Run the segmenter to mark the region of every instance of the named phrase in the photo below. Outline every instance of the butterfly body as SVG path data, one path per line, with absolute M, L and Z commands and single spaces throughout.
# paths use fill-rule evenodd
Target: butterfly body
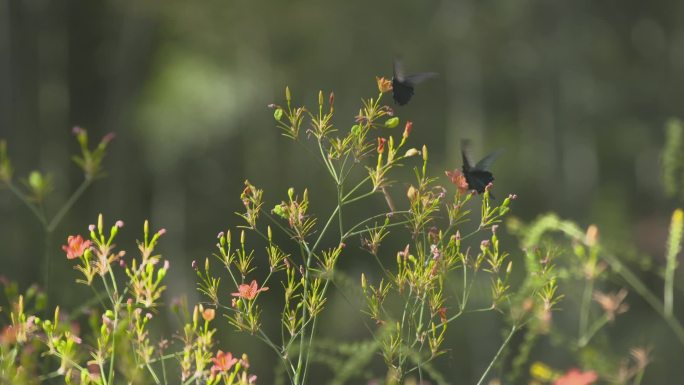
M 414 94 L 414 90 L 415 86 L 423 81 L 437 76 L 437 73 L 431 72 L 418 73 L 409 75 L 405 74 L 401 61 L 395 59 L 394 64 L 394 73 L 392 81 L 393 91 L 393 98 L 396 103 L 400 105 L 404 105 L 407 104 Z
M 479 195 L 485 192 L 487 186 L 495 180 L 494 176 L 488 169 L 492 162 L 501 155 L 502 151 L 501 149 L 494 152 L 488 155 L 474 165 L 470 153 L 470 141 L 466 140 L 462 140 L 462 156 L 463 162 L 462 171 L 468 185 L 468 190 L 475 190 Z

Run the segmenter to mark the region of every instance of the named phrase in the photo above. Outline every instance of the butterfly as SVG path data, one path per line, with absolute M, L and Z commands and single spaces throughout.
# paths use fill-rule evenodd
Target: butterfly
M 432 72 L 426 72 L 406 75 L 402 63 L 399 59 L 395 59 L 394 63 L 392 84 L 393 88 L 393 99 L 400 105 L 406 105 L 414 94 L 414 87 L 423 81 L 437 76 L 439 74 Z
M 463 164 L 462 171 L 468 185 L 468 189 L 477 191 L 478 194 L 483 194 L 488 184 L 494 181 L 494 175 L 488 170 L 492 163 L 503 153 L 503 149 L 499 149 L 491 153 L 475 164 L 474 165 L 470 151 L 471 144 L 470 140 L 465 139 L 461 141 L 461 149 Z M 493 199 L 495 197 L 490 194 Z

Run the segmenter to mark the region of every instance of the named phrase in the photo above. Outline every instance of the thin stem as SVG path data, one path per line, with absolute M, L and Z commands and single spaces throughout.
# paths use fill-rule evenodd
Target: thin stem
M 318 145 L 320 152 L 321 157 L 323 160 L 330 174 L 333 178 L 338 185 L 340 182 L 334 167 L 327 158 L 324 151 L 321 140 L 318 140 Z
M 587 331 L 589 314 L 589 310 L 591 303 L 591 296 L 593 289 L 594 283 L 593 279 L 586 279 L 585 282 L 581 305 L 580 309 L 579 330 L 579 335 L 581 339 L 585 335 Z
M 38 207 L 29 201 L 25 194 L 23 194 L 11 181 L 7 183 L 9 190 L 17 196 L 31 211 L 43 226 L 45 228 L 47 228 L 47 221 L 45 217 Z
M 411 212 L 409 211 L 395 211 L 397 212 L 389 213 L 391 212 L 382 213 L 372 216 L 362 221 L 350 228 L 344 236 L 343 239 L 345 239 L 352 235 L 354 235 L 357 233 L 350 233 L 354 230 L 360 227 L 369 222 L 379 218 L 386 217 L 391 214 L 393 215 L 402 214 L 408 214 Z M 406 223 L 408 222 L 403 222 Z
M 147 361 L 146 366 L 154 381 L 157 385 L 161 385 L 161 383 L 158 377 L 150 365 L 149 361 L 148 363 Z M 162 363 L 163 365 L 163 360 Z M 164 375 L 165 377 L 165 374 Z
M 593 325 L 585 333 L 581 335 L 578 341 L 578 347 L 582 347 L 586 346 L 597 332 L 609 321 L 609 318 L 605 313 L 602 317 L 595 321 Z
M 680 343 L 684 345 L 684 328 L 680 322 L 672 315 L 667 315 L 664 310 L 664 305 L 641 281 L 638 277 L 625 266 L 615 257 L 609 254 L 604 254 L 604 258 L 611 266 L 614 271 L 625 279 L 630 286 L 661 316 L 679 339 Z
M 83 182 L 79 186 L 72 194 L 67 201 L 58 211 L 49 223 L 46 228 L 47 232 L 52 232 L 59 224 L 63 218 L 68 212 L 85 191 L 92 183 L 93 179 L 89 178 L 85 178 Z
M 50 251 L 52 244 L 52 235 L 50 231 L 45 231 L 44 236 L 44 260 L 43 265 L 45 270 L 44 281 L 44 289 L 47 294 L 47 309 L 51 308 L 50 298 L 53 297 L 49 295 L 50 291 L 50 279 L 52 267 L 52 260 Z
M 358 201 L 374 194 L 379 191 L 377 190 L 371 190 L 370 192 L 363 194 L 354 198 L 348 199 L 350 200 L 343 199 L 343 204 L 345 205 Z
M 311 329 L 308 347 L 313 346 L 313 339 L 318 317 L 313 317 L 313 321 Z M 304 367 L 304 373 L 302 379 L 302 384 L 305 384 L 308 372 L 309 364 L 310 354 L 307 355 Z M 326 282 L 324 286 L 321 294 L 324 299 L 330 280 L 326 280 Z
M 407 220 L 405 221 L 399 222 L 388 224 L 389 225 L 378 226 L 357 231 L 346 234 L 344 238 L 349 238 L 349 237 L 365 233 L 371 231 L 383 228 L 386 228 L 395 227 L 411 223 L 411 220 Z
M 344 196 L 342 200 L 345 201 L 357 190 L 362 187 L 365 183 L 367 181 L 370 179 L 370 176 L 368 176 L 366 177 L 354 187 L 345 195 Z
M 342 207 L 338 205 L 334 210 L 330 216 L 324 227 L 318 237 L 313 246 L 310 250 L 307 250 L 309 255 L 308 254 L 309 259 L 313 253 L 317 248 L 335 217 L 338 212 L 339 212 L 341 208 Z
M 482 385 L 484 382 L 487 376 L 491 370 L 506 346 L 509 342 L 516 331 L 516 325 L 512 326 L 512 327 L 510 332 L 493 358 L 477 383 L 477 385 Z

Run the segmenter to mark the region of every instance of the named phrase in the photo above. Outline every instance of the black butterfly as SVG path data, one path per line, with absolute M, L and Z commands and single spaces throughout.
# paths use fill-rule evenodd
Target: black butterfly
M 407 104 L 413 95 L 415 86 L 423 81 L 437 76 L 438 74 L 433 72 L 415 73 L 417 74 L 406 75 L 401 61 L 398 59 L 394 59 L 394 72 L 392 81 L 393 91 L 393 97 L 396 103 L 403 105 Z
M 472 159 L 470 152 L 470 148 L 471 144 L 469 140 L 465 139 L 461 143 L 461 149 L 463 162 L 462 171 L 468 185 L 468 189 L 477 191 L 480 194 L 484 193 L 486 186 L 494 180 L 493 174 L 488 169 L 496 158 L 497 158 L 503 153 L 502 149 L 497 150 L 485 157 L 474 165 Z M 493 199 L 495 197 L 490 194 Z

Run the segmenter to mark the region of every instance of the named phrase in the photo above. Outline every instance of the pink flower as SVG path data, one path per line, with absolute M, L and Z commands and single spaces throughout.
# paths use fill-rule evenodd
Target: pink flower
M 217 372 L 226 372 L 232 368 L 232 367 L 238 360 L 234 358 L 231 352 L 224 353 L 222 350 L 219 350 L 216 355 L 217 356 L 211 359 L 214 364 L 211 369 L 212 377 Z
M 258 293 L 264 291 L 266 291 L 270 288 L 266 287 L 258 288 L 258 285 L 255 279 L 249 285 L 245 284 L 239 285 L 238 292 L 231 293 L 232 296 L 246 299 L 250 300 L 255 298 Z
M 553 385 L 589 385 L 595 382 L 598 378 L 597 374 L 594 371 L 582 372 L 579 370 L 574 368 L 571 369 L 562 376 L 555 381 Z
M 79 235 L 76 236 L 68 236 L 67 245 L 63 245 L 62 248 L 66 253 L 68 259 L 75 259 L 80 257 L 89 249 L 91 245 L 91 241 L 86 241 Z
M 445 174 L 450 178 L 452 183 L 455 184 L 460 194 L 464 194 L 468 191 L 469 187 L 465 177 L 461 171 L 457 169 L 453 171 L 445 171 Z

